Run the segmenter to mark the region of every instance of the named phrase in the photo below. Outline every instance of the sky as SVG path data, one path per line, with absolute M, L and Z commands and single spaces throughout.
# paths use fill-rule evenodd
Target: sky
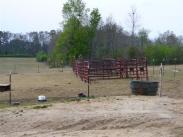
M 158 37 L 160 33 L 162 34 L 168 30 L 173 31 L 175 35 L 179 36 L 179 35 L 183 36 L 183 0 L 82 0 L 86 3 L 86 7 L 91 9 L 98 8 L 103 20 L 105 21 L 107 17 L 112 16 L 115 22 L 120 25 L 125 29 L 123 30 L 130 31 L 126 23 L 126 19 L 128 16 L 128 14 L 131 10 L 131 6 L 136 6 L 137 12 L 141 17 L 140 21 L 141 27 L 140 25 L 139 29 L 144 28 L 150 31 L 149 37 L 153 39 Z M 23 33 L 35 31 L 47 31 L 61 29 L 60 22 L 63 22 L 62 13 L 63 4 L 67 2 L 67 0 L 0 0 L 0 31 L 8 31 L 12 33 Z

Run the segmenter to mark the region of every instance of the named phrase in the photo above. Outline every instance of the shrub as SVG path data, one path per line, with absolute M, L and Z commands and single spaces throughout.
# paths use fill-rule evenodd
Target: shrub
M 44 51 L 40 51 L 36 54 L 36 58 L 38 62 L 42 62 L 47 61 L 48 57 Z

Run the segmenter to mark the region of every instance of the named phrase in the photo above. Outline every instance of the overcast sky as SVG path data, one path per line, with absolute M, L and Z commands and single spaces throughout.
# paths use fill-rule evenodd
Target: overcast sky
M 86 7 L 91 9 L 98 8 L 101 14 L 104 21 L 111 15 L 112 15 L 116 23 L 122 26 L 126 31 L 129 28 L 126 26 L 125 19 L 128 15 L 131 10 L 131 6 L 134 5 L 137 9 L 138 14 L 141 16 L 141 29 L 142 27 L 151 31 L 149 35 L 152 39 L 158 37 L 159 33 L 163 33 L 168 30 L 173 31 L 177 36 L 182 35 L 183 37 L 183 0 L 82 0 L 86 3 Z M 34 31 L 49 31 L 53 29 L 60 29 L 59 23 L 63 21 L 62 16 L 62 11 L 63 5 L 68 0 L 0 0 L 0 31 L 8 31 L 14 33 L 24 33 Z

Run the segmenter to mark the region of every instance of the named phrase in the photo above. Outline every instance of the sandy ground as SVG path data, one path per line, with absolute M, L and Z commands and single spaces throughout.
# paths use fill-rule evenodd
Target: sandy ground
M 26 107 L 18 107 L 3 109 L 0 110 L 0 136 L 3 137 L 47 137 L 85 137 L 83 136 L 92 137 L 123 137 L 121 136 L 130 137 L 179 137 L 183 136 L 183 99 L 175 99 L 164 96 L 163 97 L 155 96 L 133 96 L 123 96 L 103 97 L 87 100 L 83 100 L 64 103 L 52 104 L 52 106 L 43 109 L 33 109 L 32 106 Z

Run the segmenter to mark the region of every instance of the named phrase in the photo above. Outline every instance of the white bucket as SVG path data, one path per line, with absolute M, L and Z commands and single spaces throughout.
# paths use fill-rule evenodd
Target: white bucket
M 38 100 L 43 101 L 41 100 L 46 100 L 46 97 L 44 96 L 38 96 Z

